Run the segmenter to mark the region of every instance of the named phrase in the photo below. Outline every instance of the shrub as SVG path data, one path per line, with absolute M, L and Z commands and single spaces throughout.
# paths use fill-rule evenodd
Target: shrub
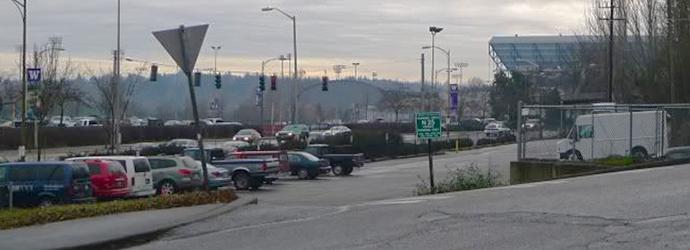
M 238 198 L 232 190 L 219 190 L 208 193 L 204 192 L 194 192 L 168 196 L 129 200 L 120 200 L 87 204 L 68 205 L 54 206 L 42 208 L 18 209 L 12 209 L 0 210 L 0 230 L 22 227 L 83 218 L 138 211 L 162 209 L 200 205 L 218 203 L 229 203 Z
M 461 191 L 479 189 L 494 187 L 502 185 L 499 181 L 500 175 L 493 173 L 489 170 L 486 174 L 477 167 L 475 163 L 464 169 L 457 169 L 450 172 L 448 177 L 438 183 L 437 182 L 433 190 L 423 178 L 420 184 L 417 185 L 416 194 L 419 195 L 425 195 Z

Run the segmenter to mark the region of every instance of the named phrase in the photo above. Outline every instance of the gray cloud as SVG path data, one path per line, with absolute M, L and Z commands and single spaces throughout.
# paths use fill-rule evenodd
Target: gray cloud
M 160 61 L 170 61 L 152 36 L 150 31 L 175 27 L 180 24 L 193 24 L 208 23 L 212 25 L 206 40 L 207 47 L 213 44 L 223 45 L 222 58 L 223 66 L 238 70 L 257 70 L 261 60 L 291 51 L 291 26 L 287 19 L 277 13 L 261 13 L 260 8 L 271 4 L 298 15 L 300 56 L 305 62 L 303 66 L 311 72 L 321 72 L 336 64 L 348 64 L 353 61 L 362 61 L 362 71 L 378 71 L 382 77 L 417 80 L 420 47 L 429 43 L 428 25 L 438 25 L 447 29 L 438 36 L 438 45 L 453 50 L 455 61 L 464 61 L 472 64 L 467 72 L 469 76 L 487 77 L 489 64 L 487 43 L 492 35 L 573 33 L 581 26 L 587 0 L 536 0 L 518 1 L 496 0 L 282 0 L 184 1 L 180 0 L 123 0 L 123 42 L 126 53 L 130 56 Z M 56 35 L 63 36 L 66 48 L 72 57 L 102 59 L 106 61 L 115 45 L 115 0 L 78 1 L 72 0 L 30 0 L 30 43 L 46 41 L 49 36 Z M 0 53 L 12 53 L 20 41 L 21 29 L 19 15 L 9 0 L 0 3 Z M 206 48 L 199 63 L 210 63 L 211 50 Z M 15 58 L 1 57 L 0 66 L 13 65 Z M 440 57 L 438 63 L 444 62 L 445 58 Z

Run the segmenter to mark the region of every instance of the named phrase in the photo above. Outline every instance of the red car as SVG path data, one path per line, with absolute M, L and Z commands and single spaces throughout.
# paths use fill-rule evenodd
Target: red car
M 91 177 L 90 177 L 92 184 L 94 196 L 99 199 L 121 198 L 127 196 L 129 192 L 127 177 L 124 167 L 119 163 L 113 161 L 93 160 L 88 160 L 84 162 L 88 165 Z

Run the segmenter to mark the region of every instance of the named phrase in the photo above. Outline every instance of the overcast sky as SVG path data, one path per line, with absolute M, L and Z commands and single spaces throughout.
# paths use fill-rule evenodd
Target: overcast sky
M 276 12 L 264 13 L 260 9 L 268 5 L 280 8 L 297 16 L 300 67 L 315 76 L 327 69 L 331 75 L 333 65 L 360 62 L 360 73 L 368 75 L 375 71 L 383 78 L 412 80 L 419 79 L 419 59 L 422 46 L 430 44 L 429 25 L 446 28 L 437 37 L 437 46 L 452 49 L 454 62 L 467 62 L 471 66 L 466 70 L 465 78 L 478 77 L 486 79 L 489 74 L 488 40 L 494 35 L 573 34 L 581 29 L 588 0 L 336 0 L 122 0 L 122 43 L 126 56 L 157 62 L 173 63 L 151 34 L 155 30 L 174 28 L 181 24 L 190 25 L 207 23 L 211 25 L 197 67 L 212 67 L 214 58 L 210 45 L 223 45 L 219 58 L 219 66 L 225 71 L 259 71 L 262 60 L 292 52 L 292 33 L 290 20 Z M 115 48 L 116 22 L 116 0 L 29 0 L 29 44 L 44 43 L 51 36 L 63 36 L 66 52 L 75 62 L 93 67 L 110 65 L 111 51 Z M 16 46 L 21 43 L 21 19 L 11 0 L 0 0 L 0 73 L 11 74 L 16 66 Z M 446 62 L 443 55 L 437 57 L 437 69 Z M 280 71 L 278 63 L 268 71 Z

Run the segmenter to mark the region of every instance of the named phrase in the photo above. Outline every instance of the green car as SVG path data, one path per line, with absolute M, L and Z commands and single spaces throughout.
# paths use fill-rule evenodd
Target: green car
M 288 156 L 290 168 L 291 175 L 297 175 L 301 179 L 315 179 L 318 175 L 322 174 L 326 174 L 330 172 L 331 168 L 329 162 L 326 160 L 320 159 L 309 153 L 303 152 L 288 152 Z
M 203 175 L 201 167 L 191 157 L 149 157 L 148 159 L 151 166 L 153 177 L 154 187 L 159 195 L 170 195 L 185 190 L 199 189 L 203 187 Z
M 281 131 L 277 132 L 275 136 L 278 141 L 306 141 L 309 136 L 309 126 L 302 124 L 296 124 L 294 125 L 289 125 L 283 128 Z

